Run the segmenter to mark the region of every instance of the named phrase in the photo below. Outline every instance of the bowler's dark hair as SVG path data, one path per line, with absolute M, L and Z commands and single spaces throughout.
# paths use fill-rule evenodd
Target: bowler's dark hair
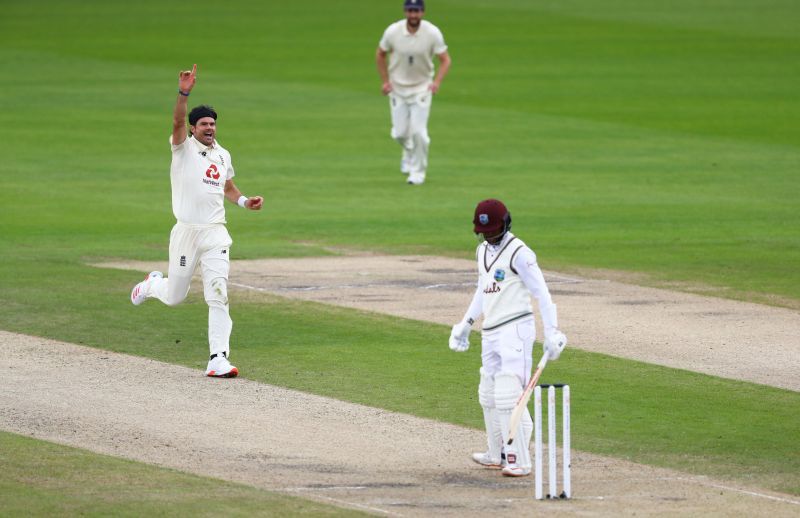
M 212 117 L 216 122 L 217 118 L 217 114 L 213 107 L 206 105 L 201 105 L 193 108 L 190 112 L 188 116 L 190 125 L 195 126 L 198 120 L 205 117 Z

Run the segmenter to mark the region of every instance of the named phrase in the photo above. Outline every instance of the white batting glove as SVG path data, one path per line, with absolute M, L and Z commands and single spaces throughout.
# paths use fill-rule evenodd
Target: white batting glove
M 550 361 L 558 359 L 561 353 L 567 344 L 567 337 L 560 330 L 554 330 L 546 336 L 543 346 L 545 353 L 547 353 Z
M 463 321 L 453 326 L 449 340 L 449 346 L 451 350 L 458 352 L 464 352 L 468 350 L 470 344 L 469 341 L 469 335 L 471 330 L 471 326 L 467 321 Z

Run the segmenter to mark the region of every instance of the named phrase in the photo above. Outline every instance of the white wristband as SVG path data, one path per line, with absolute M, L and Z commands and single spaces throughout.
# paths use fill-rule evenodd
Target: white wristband
M 243 195 L 241 195 L 238 200 L 237 203 L 240 207 L 244 208 L 246 207 L 246 203 L 248 199 L 248 197 Z

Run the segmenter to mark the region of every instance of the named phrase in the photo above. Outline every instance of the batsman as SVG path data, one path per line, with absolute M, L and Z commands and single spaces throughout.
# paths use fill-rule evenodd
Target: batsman
M 529 444 L 533 427 L 531 416 L 526 407 L 515 433 L 518 439 L 508 445 L 510 417 L 531 375 L 532 353 L 536 330 L 530 295 L 537 299 L 545 336 L 543 353 L 551 360 L 557 359 L 566 345 L 566 336 L 558 329 L 557 308 L 553 302 L 535 254 L 524 242 L 511 233 L 511 214 L 501 200 L 487 199 L 477 205 L 473 218 L 474 231 L 481 241 L 477 248 L 478 284 L 471 303 L 462 320 L 452 328 L 449 345 L 452 350 L 462 353 L 468 349 L 470 329 L 479 317 L 483 315 L 480 379 L 478 390 L 479 402 L 482 407 L 487 435 L 487 451 L 472 454 L 472 460 L 488 468 L 501 469 L 504 476 L 514 477 L 527 476 L 532 471 Z

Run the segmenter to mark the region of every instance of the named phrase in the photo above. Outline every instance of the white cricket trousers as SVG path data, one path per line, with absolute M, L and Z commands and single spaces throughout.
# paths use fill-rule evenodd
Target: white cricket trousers
M 229 341 L 232 328 L 227 295 L 227 284 L 230 262 L 229 256 L 232 240 L 224 224 L 192 225 L 178 222 L 173 228 L 170 235 L 169 256 L 169 269 L 167 278 L 154 280 L 148 296 L 156 298 L 170 306 L 177 305 L 185 299 L 189 291 L 191 279 L 198 264 L 200 265 L 204 289 L 204 296 L 209 308 L 208 325 L 208 335 L 210 354 L 230 353 Z
M 391 135 L 403 148 L 403 161 L 409 165 L 410 174 L 420 176 L 424 179 L 428 162 L 428 152 L 430 141 L 427 128 L 432 99 L 432 93 L 428 92 L 406 96 L 401 96 L 392 92 L 389 96 L 392 125 Z
M 531 317 L 517 322 L 513 322 L 491 331 L 482 331 L 482 351 L 481 356 L 483 368 L 487 375 L 494 376 L 501 372 L 509 372 L 518 376 L 522 387 L 526 385 L 530 378 L 532 366 L 532 351 L 536 333 L 535 320 Z

